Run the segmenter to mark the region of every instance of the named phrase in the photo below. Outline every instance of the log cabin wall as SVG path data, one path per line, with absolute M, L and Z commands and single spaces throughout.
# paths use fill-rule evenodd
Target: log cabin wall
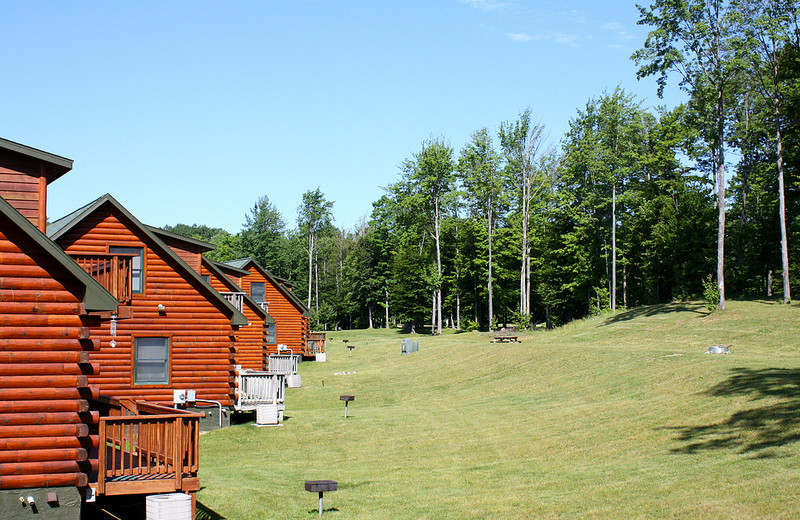
M 278 353 L 278 344 L 285 345 L 292 349 L 294 353 L 301 354 L 307 340 L 309 331 L 309 320 L 302 310 L 285 295 L 281 291 L 273 280 L 263 275 L 256 265 L 250 262 L 245 268 L 251 273 L 247 276 L 242 277 L 242 289 L 248 294 L 252 296 L 252 282 L 265 282 L 265 300 L 268 304 L 268 312 L 274 319 L 276 323 L 276 344 L 267 346 L 268 353 Z
M 244 369 L 259 370 L 266 370 L 268 356 L 266 340 L 265 319 L 254 310 L 252 301 L 245 300 L 243 305 L 242 312 L 247 318 L 249 323 L 247 326 L 239 327 L 236 337 L 234 363 Z M 219 278 L 218 274 L 211 271 L 203 266 L 200 274 L 209 276 L 209 282 L 218 292 L 231 292 L 232 288 Z
M 97 366 L 89 363 L 88 317 L 83 316 L 82 294 L 85 289 L 51 256 L 43 255 L 34 240 L 13 225 L 4 213 L 0 213 L 0 511 L 3 518 L 16 518 L 22 515 L 49 518 L 46 491 L 55 492 L 59 498 L 60 518 L 78 518 L 80 514 L 80 495 L 77 488 L 87 486 L 90 467 L 88 456 L 97 439 L 89 436 L 90 426 L 96 423 L 97 417 L 89 412 L 88 400 L 96 396 L 90 386 L 86 375 L 96 373 Z M 23 506 L 18 499 L 22 494 L 34 497 L 42 514 L 33 516 L 28 505 Z
M 116 337 L 111 334 L 112 321 L 105 321 L 91 334 L 100 339 L 100 350 L 91 354 L 92 360 L 100 363 L 101 374 L 89 377 L 89 382 L 103 393 L 120 398 L 144 399 L 152 402 L 172 404 L 174 389 L 196 390 L 198 398 L 217 401 L 229 407 L 234 401 L 233 343 L 235 331 L 228 316 L 199 289 L 198 282 L 177 271 L 173 261 L 160 245 L 154 243 L 107 202 L 57 238 L 56 242 L 70 255 L 108 253 L 111 246 L 144 248 L 143 292 L 132 296 L 132 318 L 116 320 Z M 168 338 L 168 382 L 163 384 L 136 384 L 133 379 L 134 343 L 136 338 Z M 158 305 L 164 305 L 165 311 L 158 311 Z
M 12 205 L 18 211 L 35 225 L 39 225 L 40 197 L 39 187 L 40 181 L 38 175 L 28 174 L 5 167 L 0 163 L 0 195 Z
M 72 160 L 33 148 L 0 138 L 0 195 L 14 208 L 42 231 L 46 224 L 47 185 L 72 169 Z

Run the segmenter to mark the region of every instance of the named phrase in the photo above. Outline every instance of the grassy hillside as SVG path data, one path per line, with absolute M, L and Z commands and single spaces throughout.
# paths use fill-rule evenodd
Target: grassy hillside
M 760 302 L 729 302 L 727 312 L 708 314 L 701 305 L 677 304 L 645 308 L 587 320 L 554 331 L 526 334 L 521 344 L 491 344 L 489 334 L 463 333 L 440 337 L 418 336 L 420 352 L 400 355 L 401 334 L 394 331 L 349 331 L 330 334 L 327 362 L 301 364 L 302 389 L 287 389 L 287 418 L 282 426 L 259 428 L 246 423 L 201 437 L 201 489 L 197 498 L 207 510 L 205 518 L 251 519 L 316 517 L 316 495 L 303 490 L 304 480 L 335 479 L 340 491 L 325 494 L 326 519 L 419 518 L 677 518 L 710 519 L 797 518 L 800 514 L 800 470 L 797 456 L 800 434 L 800 307 Z M 730 345 L 730 355 L 705 354 L 711 345 Z M 342 393 L 356 395 L 345 420 Z M 357 346 L 350 358 L 343 339 Z

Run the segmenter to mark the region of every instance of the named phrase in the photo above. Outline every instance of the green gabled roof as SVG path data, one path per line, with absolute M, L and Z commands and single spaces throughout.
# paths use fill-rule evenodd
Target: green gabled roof
M 218 263 L 202 256 L 202 261 L 210 271 L 214 272 L 217 277 L 233 292 L 238 292 L 243 293 L 245 299 L 256 312 L 264 318 L 267 323 L 275 323 L 274 319 L 256 302 L 224 274 L 220 268 Z
M 40 161 L 46 164 L 47 168 L 43 172 L 48 184 L 71 170 L 73 166 L 73 160 L 63 157 L 2 138 L 0 138 L 0 155 L 7 156 L 13 156 L 14 162 L 21 162 L 30 166 L 32 161 Z
M 205 252 L 213 250 L 217 247 L 214 244 L 182 235 L 153 226 L 148 226 L 148 228 L 157 235 L 181 242 L 194 247 L 200 252 Z
M 118 301 L 83 269 L 68 255 L 27 219 L 23 216 L 4 199 L 0 196 L 0 212 L 8 218 L 16 226 L 36 243 L 50 256 L 61 265 L 84 286 L 83 303 L 88 311 L 116 311 L 118 307 Z
M 115 199 L 110 194 L 106 194 L 53 223 L 48 228 L 48 234 L 52 240 L 56 240 L 63 235 L 104 204 L 109 203 L 119 211 L 170 258 L 178 264 L 184 271 L 184 276 L 193 279 L 206 289 L 208 296 L 214 300 L 222 303 L 224 307 L 231 311 L 231 324 L 238 326 L 247 325 L 248 321 L 246 317 L 234 307 L 194 270 L 187 264 L 147 226 L 143 224 Z
M 274 275 L 259 264 L 251 257 L 247 257 L 224 262 L 226 264 L 242 269 L 251 263 L 268 279 L 272 282 L 275 287 L 290 301 L 298 308 L 304 316 L 309 316 L 310 312 L 304 303 L 291 291 Z

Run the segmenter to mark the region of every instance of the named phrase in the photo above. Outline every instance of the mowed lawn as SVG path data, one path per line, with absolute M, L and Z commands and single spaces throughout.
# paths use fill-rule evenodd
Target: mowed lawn
M 521 344 L 491 344 L 489 333 L 453 333 L 438 337 L 401 334 L 392 330 L 330 332 L 327 362 L 301 364 L 302 389 L 287 389 L 286 418 L 282 426 L 265 427 L 243 424 L 201 436 L 200 518 L 255 519 L 315 519 L 317 496 L 304 490 L 305 480 L 337 479 L 339 490 L 325 494 L 325 519 L 633 518 L 738 519 L 800 518 L 800 306 L 761 302 L 729 302 L 726 312 L 709 314 L 702 305 L 690 303 L 641 308 L 586 320 L 552 331 L 539 331 L 522 336 Z M 401 356 L 400 341 L 407 336 L 419 341 L 419 352 Z M 705 354 L 711 345 L 730 346 L 729 355 Z M 341 394 L 355 395 L 345 420 Z M 350 358 L 343 339 L 357 345 Z

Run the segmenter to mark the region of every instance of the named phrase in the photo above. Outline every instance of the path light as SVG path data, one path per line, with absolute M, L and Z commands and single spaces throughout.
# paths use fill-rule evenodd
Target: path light
M 344 417 L 347 418 L 348 414 L 348 406 L 349 402 L 354 401 L 355 397 L 351 395 L 340 395 L 340 400 L 345 402 L 345 408 Z
M 305 490 L 311 492 L 318 492 L 319 502 L 318 509 L 319 513 L 319 517 L 321 517 L 323 512 L 323 493 L 326 491 L 337 491 L 339 482 L 331 480 L 318 480 L 314 481 L 305 481 Z
M 352 356 L 352 352 L 355 347 L 355 345 L 347 345 L 347 347 L 349 351 L 349 355 L 350 357 Z

